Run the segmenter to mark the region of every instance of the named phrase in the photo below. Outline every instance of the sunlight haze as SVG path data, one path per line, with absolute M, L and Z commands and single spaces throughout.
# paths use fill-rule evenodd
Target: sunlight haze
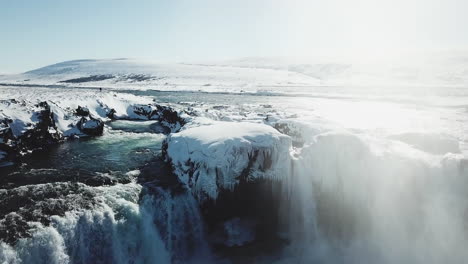
M 226 1 L 205 0 L 197 1 L 172 1 L 166 0 L 118 1 L 76 1 L 72 3 L 54 0 L 36 1 L 14 1 L 0 0 L 0 21 L 1 42 L 0 49 L 0 73 L 21 72 L 60 61 L 85 58 L 114 58 L 125 57 L 150 59 L 160 61 L 193 61 L 222 60 L 252 56 L 311 57 L 316 56 L 365 58 L 397 56 L 402 52 L 440 51 L 464 49 L 468 46 L 468 36 L 460 33 L 468 24 L 468 2 L 463 0 L 418 0 L 402 1 L 379 0 L 281 1 L 254 0 Z

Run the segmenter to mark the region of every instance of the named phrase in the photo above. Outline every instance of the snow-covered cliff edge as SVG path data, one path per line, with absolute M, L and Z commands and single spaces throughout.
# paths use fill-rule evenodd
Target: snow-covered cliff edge
M 282 134 L 273 128 L 267 125 L 245 122 L 214 122 L 213 124 L 191 128 L 170 135 L 167 140 L 167 158 L 171 161 L 175 173 L 182 182 L 191 188 L 198 197 L 202 199 L 207 198 L 216 199 L 221 190 L 231 190 L 242 181 L 248 181 L 253 179 L 264 178 L 279 180 L 288 175 L 290 168 L 290 155 L 291 141 L 290 137 Z

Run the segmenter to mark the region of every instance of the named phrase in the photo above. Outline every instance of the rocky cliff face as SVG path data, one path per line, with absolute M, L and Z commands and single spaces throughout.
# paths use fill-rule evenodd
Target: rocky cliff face
M 212 243 L 219 254 L 231 257 L 237 255 L 248 255 L 250 251 L 265 251 L 274 252 L 276 247 L 280 247 L 285 241 L 277 235 L 280 228 L 279 201 L 281 189 L 288 178 L 291 168 L 291 162 L 290 149 L 292 145 L 291 138 L 280 133 L 270 126 L 256 123 L 214 122 L 213 124 L 187 128 L 178 133 L 171 134 L 165 142 L 164 151 L 166 159 L 172 165 L 174 176 L 197 198 L 206 225 L 210 243 Z

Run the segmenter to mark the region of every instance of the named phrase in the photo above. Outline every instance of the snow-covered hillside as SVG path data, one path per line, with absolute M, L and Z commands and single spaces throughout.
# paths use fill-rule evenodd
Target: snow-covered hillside
M 466 52 L 434 52 L 432 53 L 410 53 L 392 57 L 383 58 L 359 58 L 361 59 L 349 58 L 345 59 L 317 57 L 313 58 L 270 58 L 254 57 L 218 63 L 214 63 L 209 65 L 222 65 L 232 67 L 240 67 L 254 69 L 270 69 L 286 71 L 303 74 L 303 75 L 318 79 L 322 85 L 332 86 L 336 85 L 341 86 L 384 86 L 388 87 L 395 86 L 464 86 L 468 85 L 468 56 Z
M 76 60 L 62 62 L 15 75 L 0 75 L 0 84 L 27 86 L 43 85 L 61 87 L 76 87 L 178 91 L 237 92 L 309 93 L 320 87 L 388 87 L 415 87 L 466 87 L 468 83 L 468 58 L 464 56 L 428 56 L 405 61 L 403 57 L 384 61 L 372 60 L 364 60 L 336 59 L 332 60 L 304 58 L 298 59 L 270 58 L 247 58 L 222 62 L 200 63 L 156 63 L 130 59 Z
M 180 64 L 165 64 L 151 63 L 128 59 L 113 59 L 111 60 L 78 60 L 62 62 L 17 75 L 9 75 L 0 77 L 0 83 L 4 83 L 20 85 L 54 85 L 66 87 L 92 87 L 136 89 L 175 90 L 233 91 L 237 92 L 244 91 L 251 91 L 255 88 L 264 86 L 319 85 L 319 81 L 315 78 L 301 74 L 282 70 L 266 69 L 258 69 L 239 67 L 211 66 Z

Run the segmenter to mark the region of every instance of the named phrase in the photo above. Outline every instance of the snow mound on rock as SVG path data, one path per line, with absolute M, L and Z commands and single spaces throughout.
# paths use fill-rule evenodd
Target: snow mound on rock
M 221 190 L 231 190 L 242 181 L 247 181 L 262 178 L 278 180 L 288 176 L 290 168 L 290 161 L 291 138 L 280 133 L 272 127 L 262 124 L 244 122 L 240 123 L 232 122 L 217 122 L 208 125 L 190 128 L 169 136 L 166 141 L 166 156 L 172 163 L 174 171 L 178 178 L 192 190 L 200 200 L 207 198 L 216 199 Z

